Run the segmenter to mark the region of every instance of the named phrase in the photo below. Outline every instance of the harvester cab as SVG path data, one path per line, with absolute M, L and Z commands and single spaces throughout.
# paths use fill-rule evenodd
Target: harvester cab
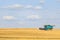
M 41 30 L 52 30 L 54 25 L 44 25 L 44 28 L 38 28 Z
M 53 25 L 44 25 L 44 30 L 52 30 L 53 29 Z

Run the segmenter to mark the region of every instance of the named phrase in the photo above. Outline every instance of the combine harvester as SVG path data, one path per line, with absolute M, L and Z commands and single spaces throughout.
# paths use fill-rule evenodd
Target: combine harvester
M 39 28 L 39 30 L 52 30 L 54 25 L 44 25 L 44 28 Z

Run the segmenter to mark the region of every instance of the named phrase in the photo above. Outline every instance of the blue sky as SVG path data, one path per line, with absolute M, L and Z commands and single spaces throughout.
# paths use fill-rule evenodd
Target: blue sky
M 0 28 L 35 28 L 42 27 L 46 24 L 56 25 L 55 26 L 55 28 L 60 28 L 60 1 L 58 0 L 0 0 Z

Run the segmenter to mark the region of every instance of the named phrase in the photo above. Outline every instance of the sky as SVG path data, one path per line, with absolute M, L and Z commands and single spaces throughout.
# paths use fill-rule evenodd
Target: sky
M 49 25 L 47 24 L 54 25 L 55 25 L 55 28 L 60 28 L 60 0 L 0 0 L 0 28 L 35 28 L 44 27 L 44 25 Z

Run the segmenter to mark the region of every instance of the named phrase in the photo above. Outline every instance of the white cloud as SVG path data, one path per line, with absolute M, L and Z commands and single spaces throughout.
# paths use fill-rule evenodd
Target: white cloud
M 27 8 L 38 10 L 43 8 L 40 6 L 34 6 L 34 7 L 31 5 L 28 5 L 24 8 L 28 9 Z
M 16 18 L 13 16 L 3 16 L 3 19 L 6 20 L 11 20 Z
M 44 3 L 46 1 L 44 0 L 40 0 L 40 3 Z
M 31 15 L 26 17 L 29 19 L 38 19 L 42 18 L 38 15 Z
M 37 7 L 32 8 L 38 10 L 43 8 L 40 6 L 35 6 Z
M 32 9 L 37 10 L 42 9 L 42 7 L 38 5 L 39 6 L 27 5 L 26 6 L 19 4 L 12 4 L 14 5 L 10 5 L 2 7 L 2 8 L 6 8 L 17 9 L 21 8 L 28 9 Z
M 3 8 L 22 8 L 23 6 L 24 5 L 16 4 L 12 4 L 14 5 L 9 5 Z

